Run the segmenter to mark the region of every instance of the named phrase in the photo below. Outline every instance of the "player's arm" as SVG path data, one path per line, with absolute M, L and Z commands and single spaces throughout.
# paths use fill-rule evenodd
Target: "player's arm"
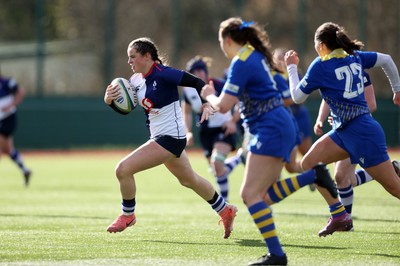
M 304 93 L 300 88 L 299 83 L 300 83 L 299 79 L 297 66 L 299 62 L 299 60 L 298 56 L 296 52 L 292 50 L 289 50 L 285 55 L 285 62 L 287 66 L 287 70 L 289 79 L 289 83 L 291 95 L 294 102 L 294 103 L 298 104 L 302 103 L 308 98 L 309 94 Z
M 192 110 L 191 105 L 188 103 L 185 95 L 185 100 L 184 98 L 181 102 L 181 107 L 183 111 L 182 114 L 183 118 L 186 128 L 186 132 L 187 144 L 188 146 L 192 146 L 194 144 L 194 140 L 192 130 L 193 126 L 192 119 L 193 121 Z
M 15 80 L 14 79 L 10 79 L 9 82 L 8 86 L 9 86 L 14 97 L 13 96 L 13 101 L 8 104 L 8 105 L 3 107 L 2 110 L 2 111 L 7 112 L 16 107 L 22 102 L 25 95 L 25 91 L 23 87 L 19 86 Z
M 385 73 L 391 85 L 393 93 L 394 93 L 393 100 L 393 101 L 396 105 L 400 105 L 400 79 L 398 70 L 391 56 L 387 54 L 377 53 L 377 59 L 375 64 L 374 67 L 381 67 Z
M 330 109 L 327 103 L 322 99 L 319 110 L 318 114 L 314 127 L 314 131 L 315 135 L 320 136 L 323 134 L 323 124 L 324 122 L 327 118 L 329 114 L 330 110 Z
M 225 87 L 219 97 L 215 95 L 215 90 L 214 85 L 212 81 L 210 81 L 210 83 L 205 85 L 202 90 L 201 94 L 202 98 L 207 100 L 216 111 L 223 113 L 230 111 L 237 102 L 238 100 L 236 96 L 229 94 L 224 91 L 229 90 L 230 86 L 235 86 L 235 85 L 227 83 L 223 86 Z
M 387 54 L 377 53 L 377 59 L 375 64 L 374 67 L 381 67 L 385 73 L 391 85 L 392 89 L 394 93 L 400 92 L 400 79 L 398 70 L 391 56 Z
M 26 93 L 25 94 L 25 89 L 23 87 L 19 86 L 14 96 L 14 100 L 12 104 L 13 106 L 17 106 L 22 102 L 24 98 Z
M 366 100 L 366 101 L 371 113 L 375 111 L 376 111 L 377 107 L 376 100 L 374 92 L 374 88 L 372 84 L 366 86 L 364 90 L 364 96 Z
M 181 81 L 179 85 L 182 86 L 190 87 L 195 88 L 198 94 L 199 96 L 200 94 L 202 89 L 205 84 L 205 82 L 201 79 L 189 73 L 184 71 Z M 214 114 L 215 113 L 215 109 L 208 103 L 202 99 L 200 97 L 202 104 L 202 114 L 200 119 L 200 123 L 208 119 L 209 116 Z
M 203 80 L 189 73 L 184 71 L 183 74 L 181 81 L 179 85 L 182 86 L 195 88 L 199 96 L 200 96 L 201 90 L 205 83 Z M 202 98 L 201 100 L 203 101 Z

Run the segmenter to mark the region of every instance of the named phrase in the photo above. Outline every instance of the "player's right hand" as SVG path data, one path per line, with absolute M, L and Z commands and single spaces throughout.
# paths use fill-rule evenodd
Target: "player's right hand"
M 111 84 L 107 86 L 104 97 L 104 102 L 108 105 L 109 105 L 113 102 L 111 101 L 115 99 L 120 95 L 120 93 L 117 87 L 118 87 L 118 84 L 112 85 Z
M 316 122 L 313 129 L 314 129 L 314 131 L 315 135 L 320 136 L 323 134 L 323 122 L 321 121 L 316 121 Z

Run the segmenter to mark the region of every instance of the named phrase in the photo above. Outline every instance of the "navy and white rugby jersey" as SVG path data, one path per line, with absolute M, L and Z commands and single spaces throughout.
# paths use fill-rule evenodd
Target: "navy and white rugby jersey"
M 14 96 L 18 89 L 18 85 L 15 79 L 10 78 L 6 78 L 0 77 L 0 120 L 1 120 L 16 112 L 16 108 L 15 107 L 11 108 L 12 109 L 7 112 L 2 112 L 3 107 L 10 105 L 14 100 Z
M 147 74 L 143 76 L 140 74 L 134 74 L 130 79 L 130 81 L 137 90 L 138 102 L 144 110 L 147 117 L 147 125 L 150 131 L 150 138 L 163 135 L 167 135 L 178 139 L 182 139 L 186 138 L 186 130 L 182 116 L 182 112 L 180 106 L 178 86 L 180 84 L 184 71 L 161 65 L 155 63 Z
M 311 64 L 304 77 L 299 84 L 300 88 L 304 93 L 309 94 L 313 91 L 319 89 L 322 97 L 327 103 L 331 110 L 331 114 L 334 120 L 333 128 L 338 128 L 344 126 L 348 122 L 356 117 L 370 112 L 364 96 L 364 70 L 374 66 L 377 59 L 377 52 L 364 52 L 358 51 L 353 55 L 349 55 L 342 49 L 337 49 L 323 58 L 317 57 Z

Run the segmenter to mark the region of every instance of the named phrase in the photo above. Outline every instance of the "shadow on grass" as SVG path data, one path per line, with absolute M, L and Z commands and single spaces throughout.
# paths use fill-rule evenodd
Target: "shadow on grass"
M 210 246 L 215 245 L 219 246 L 224 245 L 231 245 L 233 244 L 232 242 L 226 243 L 228 244 L 214 243 L 206 243 L 206 244 L 203 242 L 192 242 L 178 241 L 174 241 L 154 240 L 148 240 L 144 239 L 140 241 L 143 242 L 157 243 L 166 244 L 171 244 L 194 245 L 208 245 Z
M 350 254 L 348 255 L 353 254 L 357 256 L 363 255 L 368 256 L 375 256 L 389 258 L 400 258 L 400 256 L 398 255 L 385 254 L 379 253 L 360 253 L 358 252 L 356 253 L 351 252 L 347 254 Z
M 265 245 L 264 241 L 260 240 L 248 239 L 238 239 L 234 241 L 238 244 L 238 245 L 248 247 L 265 247 Z M 319 246 L 303 245 L 299 245 L 283 244 L 283 247 L 295 247 L 309 249 L 331 249 L 329 250 L 336 249 L 338 250 L 347 249 L 346 247 L 341 247 L 323 246 Z
M 65 215 L 60 215 L 54 214 L 56 215 L 48 214 L 12 214 L 0 213 L 0 217 L 29 217 L 48 218 L 52 218 L 50 219 L 56 218 L 65 219 L 63 218 L 78 219 L 94 219 L 105 220 L 110 218 L 108 217 L 103 217 L 87 216 L 83 216 Z
M 323 215 L 319 214 L 315 214 L 297 213 L 281 212 L 277 212 L 274 214 L 279 215 L 286 215 L 302 217 L 324 217 L 328 219 L 329 218 L 329 214 Z M 351 218 L 355 221 L 375 222 L 382 222 L 395 223 L 399 222 L 398 220 L 380 219 L 364 219 L 366 218 L 361 219 L 356 217 Z

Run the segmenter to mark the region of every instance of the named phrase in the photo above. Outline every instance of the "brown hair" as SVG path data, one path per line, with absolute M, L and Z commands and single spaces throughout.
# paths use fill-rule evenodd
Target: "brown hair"
M 132 41 L 129 45 L 128 47 L 130 48 L 134 48 L 136 51 L 142 55 L 144 55 L 148 52 L 150 54 L 153 61 L 157 61 L 158 63 L 163 64 L 163 62 L 164 58 L 161 58 L 159 54 L 159 50 L 155 44 L 151 39 L 146 37 L 142 37 Z
M 228 36 L 234 41 L 242 45 L 249 43 L 258 51 L 262 53 L 267 59 L 268 63 L 270 64 L 271 68 L 275 68 L 269 38 L 267 33 L 261 26 L 254 22 L 244 22 L 241 18 L 237 17 L 233 17 L 221 22 L 220 27 L 222 37 L 224 38 Z
M 327 22 L 318 27 L 315 33 L 315 40 L 325 44 L 330 50 L 334 50 L 340 48 L 341 48 L 350 54 L 354 54 L 354 50 L 361 50 L 364 45 L 363 43 L 357 40 L 351 40 L 348 36 L 344 28 L 332 22 Z

